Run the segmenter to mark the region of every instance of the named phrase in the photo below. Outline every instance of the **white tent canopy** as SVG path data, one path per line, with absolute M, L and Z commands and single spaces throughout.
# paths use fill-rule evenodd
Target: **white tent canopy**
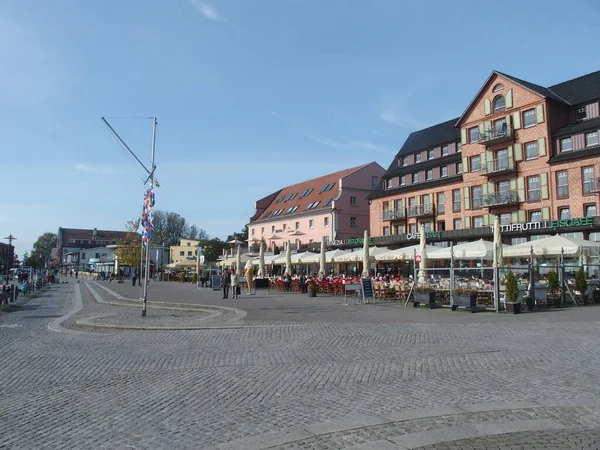
M 319 254 L 311 252 L 303 252 L 291 254 L 291 264 L 302 264 L 307 263 L 304 258 L 313 260 L 314 256 L 318 258 Z M 276 256 L 271 260 L 270 264 L 285 265 L 286 261 L 286 254 L 284 253 Z M 267 258 L 265 257 L 265 263 Z
M 326 251 L 325 257 L 326 263 L 340 262 L 340 258 L 351 252 L 339 249 L 334 249 L 336 250 Z M 313 256 L 309 256 L 302 259 L 302 263 L 308 264 L 312 263 L 317 264 L 320 262 L 320 254 L 315 253 Z M 355 252 L 361 255 L 363 254 L 360 252 Z
M 453 246 L 454 259 L 476 259 L 493 260 L 493 242 L 492 242 L 481 239 L 476 241 L 466 243 Z M 428 254 L 429 259 L 451 259 L 451 247 L 444 248 L 439 249 Z M 505 257 L 506 255 L 506 250 L 511 247 L 507 245 L 503 245 L 503 251 Z
M 354 252 L 349 252 L 346 254 L 339 257 L 335 258 L 335 262 L 363 262 L 363 251 L 356 251 Z M 369 258 L 374 261 L 376 256 L 385 252 L 389 252 L 389 249 L 385 247 L 369 247 Z
M 594 248 L 600 248 L 600 242 L 596 242 L 573 238 L 568 238 L 557 235 L 522 243 L 503 250 L 503 255 L 505 258 L 510 257 L 530 257 L 532 246 L 534 256 L 560 256 L 564 249 L 564 256 L 580 256 L 580 249 L 588 250 Z
M 393 250 L 384 252 L 379 254 L 375 256 L 375 260 L 383 262 L 388 261 L 414 260 L 415 249 L 417 254 L 420 254 L 420 245 L 418 244 Z M 426 249 L 428 256 L 432 251 L 436 251 L 440 248 L 438 247 L 427 245 Z

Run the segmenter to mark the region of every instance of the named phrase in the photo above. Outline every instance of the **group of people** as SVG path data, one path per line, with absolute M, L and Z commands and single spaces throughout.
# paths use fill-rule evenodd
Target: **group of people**
M 239 277 L 236 271 L 225 268 L 222 273 L 221 278 L 221 285 L 223 292 L 223 299 L 227 299 L 229 296 L 230 287 L 232 291 L 232 298 L 235 299 L 241 294 L 241 290 L 239 281 Z

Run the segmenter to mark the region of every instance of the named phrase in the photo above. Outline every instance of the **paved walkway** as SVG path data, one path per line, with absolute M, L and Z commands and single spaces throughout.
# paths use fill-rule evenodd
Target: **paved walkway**
M 150 287 L 148 316 L 142 319 L 138 289 L 124 284 L 83 282 L 54 286 L 32 301 L 19 299 L 19 309 L 0 315 L 0 399 L 0 448 L 274 448 L 436 449 L 461 448 L 600 448 L 600 385 L 596 382 L 600 361 L 600 308 L 590 307 L 515 316 L 406 308 L 397 304 L 343 305 L 339 298 L 323 297 L 312 299 L 296 294 L 266 294 L 223 300 L 219 292 L 176 283 L 155 283 Z

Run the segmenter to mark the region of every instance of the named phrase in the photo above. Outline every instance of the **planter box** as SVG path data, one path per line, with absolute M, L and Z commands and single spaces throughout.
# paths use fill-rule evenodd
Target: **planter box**
M 561 299 L 560 295 L 556 294 L 548 294 L 546 298 L 546 302 L 548 306 L 549 307 L 553 307 L 553 306 L 557 308 L 561 306 Z
M 508 313 L 516 314 L 520 314 L 521 312 L 521 303 L 507 302 L 506 303 L 506 309 Z
M 475 312 L 477 309 L 477 294 L 462 295 L 458 295 L 454 294 L 452 298 L 453 299 L 452 308 L 453 311 L 456 311 L 458 307 L 464 307 L 471 310 L 471 312 Z
M 430 306 L 435 304 L 435 292 L 425 293 L 421 293 L 415 292 L 413 293 L 414 297 L 414 305 L 415 307 L 419 306 L 420 303 L 426 304 Z
M 318 296 L 316 294 L 316 290 L 308 290 L 308 297 L 314 297 Z

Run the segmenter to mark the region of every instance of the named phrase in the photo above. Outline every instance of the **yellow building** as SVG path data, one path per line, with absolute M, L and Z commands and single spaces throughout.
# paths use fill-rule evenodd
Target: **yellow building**
M 198 245 L 200 241 L 192 239 L 180 239 L 180 245 L 170 247 L 170 263 L 174 263 L 187 260 L 196 260 L 196 250 Z

